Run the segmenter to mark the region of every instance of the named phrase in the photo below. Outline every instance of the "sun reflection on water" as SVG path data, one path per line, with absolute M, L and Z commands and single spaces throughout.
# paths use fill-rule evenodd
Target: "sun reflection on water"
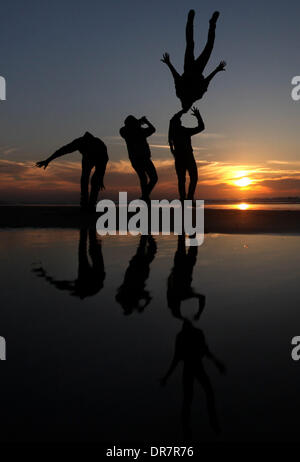
M 248 210 L 250 208 L 250 204 L 244 203 L 239 203 L 241 204 L 237 204 L 236 207 L 239 210 Z

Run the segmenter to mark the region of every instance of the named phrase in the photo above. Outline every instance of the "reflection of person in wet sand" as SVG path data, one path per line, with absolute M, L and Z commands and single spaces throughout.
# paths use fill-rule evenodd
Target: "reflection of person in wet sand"
M 94 228 L 90 228 L 88 233 L 88 229 L 80 229 L 80 236 L 78 253 L 79 259 L 78 272 L 78 276 L 75 281 L 59 280 L 55 279 L 46 272 L 42 266 L 33 270 L 39 277 L 43 278 L 52 285 L 58 289 L 63 291 L 67 291 L 72 295 L 83 299 L 89 296 L 96 295 L 103 287 L 106 274 L 105 273 L 104 262 L 102 253 L 101 242 L 96 236 L 96 231 Z M 87 252 L 88 234 L 89 234 L 89 254 L 91 261 L 90 263 Z
M 131 314 L 135 310 L 142 312 L 150 302 L 152 298 L 149 293 L 145 288 L 146 282 L 149 276 L 150 270 L 150 265 L 154 259 L 157 249 L 156 242 L 152 236 L 141 235 L 136 253 L 130 261 L 124 277 L 124 281 L 117 291 L 116 301 L 121 304 L 125 315 Z
M 174 259 L 174 265 L 168 280 L 167 296 L 168 306 L 171 310 L 174 317 L 182 319 L 181 306 L 182 301 L 194 298 L 198 300 L 198 310 L 195 319 L 199 319 L 205 305 L 205 296 L 199 293 L 195 292 L 191 285 L 193 276 L 192 276 L 194 267 L 196 263 L 198 248 L 197 246 L 190 246 L 186 252 L 185 235 L 179 235 L 177 249 Z
M 183 361 L 183 391 L 182 420 L 184 435 L 187 439 L 191 438 L 190 418 L 193 395 L 194 383 L 196 379 L 199 382 L 205 392 L 210 422 L 212 427 L 217 434 L 220 430 L 216 410 L 214 392 L 209 378 L 203 366 L 203 360 L 205 357 L 211 360 L 215 365 L 219 369 L 220 373 L 225 373 L 225 367 L 211 352 L 207 346 L 203 332 L 199 329 L 193 326 L 190 321 L 184 320 L 181 332 L 176 336 L 175 351 L 174 356 L 169 369 L 166 374 L 161 380 L 162 386 L 166 385 L 168 379 L 173 373 L 180 361 Z
M 173 77 L 177 96 L 181 101 L 183 110 L 186 111 L 194 104 L 194 102 L 202 98 L 204 94 L 207 90 L 210 82 L 217 73 L 225 70 L 226 63 L 223 60 L 212 73 L 205 78 L 204 79 L 203 72 L 209 60 L 214 46 L 216 23 L 219 16 L 219 12 L 215 11 L 210 20 L 207 43 L 203 51 L 196 60 L 194 56 L 194 46 L 193 27 L 195 12 L 194 10 L 190 10 L 188 16 L 186 28 L 186 48 L 184 62 L 184 72 L 181 76 L 174 67 L 171 62 L 169 54 L 165 53 L 161 61 L 167 65 L 171 72 Z
M 99 190 L 104 188 L 104 178 L 108 157 L 106 145 L 100 139 L 95 137 L 87 131 L 83 136 L 60 148 L 55 153 L 45 160 L 36 163 L 37 167 L 46 169 L 50 162 L 57 158 L 78 150 L 82 155 L 81 195 L 81 209 L 93 212 L 95 211 Z M 94 167 L 95 169 L 94 173 L 91 179 L 91 189 L 89 195 L 89 180 L 91 172 Z

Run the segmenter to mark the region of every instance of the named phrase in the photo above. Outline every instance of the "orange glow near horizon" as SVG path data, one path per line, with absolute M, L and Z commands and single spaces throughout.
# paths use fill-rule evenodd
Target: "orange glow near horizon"
M 251 183 L 252 185 L 252 180 L 248 177 L 243 177 L 236 180 L 235 179 L 234 184 L 239 187 L 243 188 L 248 187 Z

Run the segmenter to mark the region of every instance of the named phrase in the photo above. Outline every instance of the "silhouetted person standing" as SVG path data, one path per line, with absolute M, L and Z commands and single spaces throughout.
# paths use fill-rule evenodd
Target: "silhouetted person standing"
M 182 320 L 181 305 L 182 301 L 190 299 L 196 299 L 198 302 L 198 311 L 194 318 L 198 320 L 205 306 L 205 296 L 197 292 L 192 288 L 193 270 L 197 260 L 198 246 L 189 246 L 187 252 L 186 248 L 184 235 L 179 235 L 177 248 L 174 259 L 174 264 L 170 275 L 168 279 L 167 296 L 168 307 L 170 308 L 173 316 Z
M 181 117 L 185 111 L 182 110 L 175 114 L 170 121 L 169 130 L 169 143 L 171 151 L 175 159 L 175 167 L 178 179 L 178 187 L 180 200 L 188 199 L 194 201 L 194 196 L 198 180 L 198 174 L 197 165 L 194 157 L 191 139 L 193 135 L 200 133 L 205 129 L 204 123 L 197 107 L 192 109 L 192 115 L 198 120 L 198 125 L 194 128 L 189 128 L 182 126 Z M 190 178 L 190 182 L 187 197 L 186 194 L 186 189 L 185 185 L 186 181 L 186 172 L 188 172 Z
M 205 393 L 209 417 L 211 425 L 215 432 L 219 434 L 220 430 L 215 404 L 214 392 L 209 377 L 204 369 L 203 362 L 204 358 L 210 359 L 215 365 L 219 369 L 220 373 L 225 373 L 225 368 L 222 362 L 217 359 L 211 352 L 207 346 L 203 332 L 199 329 L 193 326 L 191 322 L 185 319 L 182 328 L 181 332 L 177 335 L 176 339 L 174 356 L 168 371 L 165 376 L 161 379 L 161 384 L 165 385 L 168 379 L 173 373 L 180 361 L 183 361 L 183 393 L 182 420 L 184 435 L 185 439 L 191 439 L 190 417 L 193 398 L 194 386 L 195 379 L 199 382 Z
M 147 138 L 155 133 L 155 127 L 144 117 L 138 119 L 131 115 L 129 115 L 124 122 L 124 126 L 120 130 L 120 135 L 125 139 L 127 146 L 129 158 L 134 169 L 138 175 L 140 182 L 142 195 L 141 199 L 149 202 L 150 194 L 158 180 L 156 169 L 151 159 L 151 153 Z
M 186 48 L 184 62 L 184 72 L 181 76 L 172 64 L 168 53 L 165 53 L 161 61 L 168 66 L 172 74 L 174 80 L 176 93 L 177 97 L 181 100 L 182 108 L 186 111 L 190 108 L 195 101 L 202 98 L 203 94 L 207 91 L 208 86 L 213 77 L 219 72 L 225 70 L 226 63 L 222 61 L 213 72 L 204 79 L 203 72 L 209 60 L 214 46 L 216 23 L 219 16 L 219 12 L 215 11 L 209 22 L 209 31 L 206 45 L 203 51 L 196 60 L 194 56 L 194 48 L 193 25 L 195 13 L 195 10 L 190 10 L 188 16 L 186 28 Z
M 83 136 L 60 148 L 55 153 L 45 160 L 36 163 L 36 167 L 42 167 L 47 168 L 48 164 L 55 159 L 78 150 L 82 155 L 81 195 L 80 205 L 83 210 L 95 211 L 99 190 L 104 188 L 104 183 L 103 183 L 106 167 L 108 160 L 107 148 L 103 141 L 88 132 L 86 132 Z M 96 168 L 91 180 L 91 185 L 90 196 L 89 193 L 89 180 L 92 168 Z
M 152 298 L 149 293 L 145 288 L 146 282 L 149 276 L 150 270 L 150 265 L 155 257 L 157 249 L 155 240 L 152 236 L 141 235 L 136 253 L 130 261 L 124 277 L 124 281 L 117 291 L 116 301 L 121 304 L 125 315 L 129 315 L 135 310 L 142 312 L 150 302 Z
M 45 279 L 49 283 L 60 290 L 69 292 L 72 295 L 83 299 L 89 296 L 94 296 L 103 288 L 105 277 L 106 276 L 102 251 L 101 242 L 96 235 L 96 228 L 90 228 L 89 231 L 84 228 L 80 230 L 80 236 L 78 250 L 78 275 L 76 281 L 58 280 L 49 275 L 42 266 L 33 270 L 38 276 Z M 88 257 L 88 249 L 91 262 L 91 264 Z M 89 249 L 88 246 L 88 240 L 89 242 Z

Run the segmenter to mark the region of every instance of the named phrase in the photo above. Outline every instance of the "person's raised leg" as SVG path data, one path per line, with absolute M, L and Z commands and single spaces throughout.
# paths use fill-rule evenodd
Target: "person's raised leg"
M 195 59 L 194 56 L 194 46 L 193 27 L 195 12 L 194 10 L 190 10 L 188 14 L 187 22 L 186 27 L 186 48 L 184 62 L 184 73 L 191 72 L 192 68 L 194 64 Z
M 193 156 L 192 158 L 188 160 L 188 162 L 187 169 L 190 177 L 190 181 L 187 199 L 190 200 L 194 200 L 194 196 L 197 185 L 198 179 L 198 171 L 196 162 Z
M 196 66 L 195 65 L 196 69 L 197 72 L 202 74 L 207 64 L 212 52 L 214 45 L 215 39 L 215 35 L 216 23 L 220 14 L 217 10 L 216 12 L 214 12 L 209 22 L 209 28 L 207 42 L 203 51 L 200 55 L 196 60 L 195 62 Z

